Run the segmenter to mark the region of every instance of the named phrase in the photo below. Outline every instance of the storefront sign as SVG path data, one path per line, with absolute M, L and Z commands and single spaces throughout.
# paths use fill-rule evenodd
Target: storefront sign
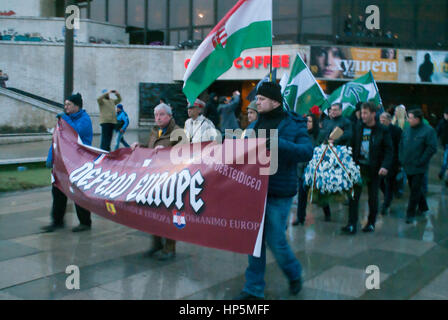
M 269 69 L 271 64 L 271 55 L 266 55 L 262 56 L 258 55 L 256 56 L 252 56 L 240 57 L 234 60 L 233 65 L 236 69 L 258 69 L 262 68 L 265 69 Z M 281 68 L 288 69 L 290 66 L 290 55 L 272 55 L 272 68 Z M 184 65 L 186 70 L 191 59 L 186 59 Z

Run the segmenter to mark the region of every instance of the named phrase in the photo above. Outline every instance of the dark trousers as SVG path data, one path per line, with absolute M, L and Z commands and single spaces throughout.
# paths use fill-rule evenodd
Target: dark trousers
M 304 185 L 304 179 L 302 176 L 299 180 L 298 202 L 297 209 L 297 217 L 298 221 L 303 222 L 305 221 L 306 216 L 306 212 L 309 188 Z M 331 217 L 331 213 L 329 205 L 328 204 L 324 206 L 323 205 L 323 210 L 326 217 Z
M 115 125 L 112 123 L 105 123 L 101 124 L 101 126 L 102 131 L 101 134 L 101 144 L 100 148 L 107 151 L 110 151 L 111 142 Z
M 168 239 L 153 235 L 153 248 L 162 248 L 162 251 L 166 253 L 176 252 L 175 251 L 176 245 L 176 241 L 171 239 Z M 165 239 L 165 243 L 163 243 L 164 241 Z
M 407 175 L 408 182 L 410 190 L 410 194 L 409 199 L 407 211 L 407 217 L 415 217 L 417 208 L 421 211 L 427 211 L 429 208 L 427 204 L 426 197 L 425 198 L 424 188 L 425 174 L 417 174 L 413 175 Z
M 379 169 L 372 169 L 369 167 L 361 166 L 361 171 L 363 180 L 365 181 L 368 189 L 368 200 L 369 210 L 368 223 L 375 225 L 377 215 L 378 211 L 378 198 L 380 178 L 378 174 Z M 356 226 L 358 222 L 359 202 L 362 192 L 363 186 L 355 185 L 354 190 L 354 197 L 349 199 L 349 224 Z
M 396 173 L 393 173 L 389 174 L 385 177 L 381 177 L 380 180 L 380 188 L 384 196 L 383 208 L 385 209 L 389 208 L 393 199 L 394 192 L 396 191 Z
M 58 225 L 62 225 L 64 222 L 64 217 L 66 209 L 67 203 L 67 198 L 64 193 L 57 188 L 53 185 L 52 189 L 53 201 L 51 215 L 53 220 L 53 224 Z M 76 212 L 79 220 L 82 225 L 91 226 L 91 213 L 87 210 L 75 204 Z

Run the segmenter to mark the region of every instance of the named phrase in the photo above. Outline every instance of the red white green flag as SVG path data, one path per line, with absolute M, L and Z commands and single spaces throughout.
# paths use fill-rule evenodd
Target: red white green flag
M 234 60 L 239 57 L 242 51 L 251 48 L 268 47 L 272 45 L 272 0 L 240 0 L 225 16 L 215 27 L 201 44 L 194 54 L 189 64 L 184 77 L 184 84 L 183 91 L 190 103 L 193 104 L 196 98 L 211 84 L 221 75 L 231 68 Z

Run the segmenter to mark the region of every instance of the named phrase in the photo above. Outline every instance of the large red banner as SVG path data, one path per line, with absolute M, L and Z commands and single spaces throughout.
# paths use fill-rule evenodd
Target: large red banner
M 257 155 L 265 144 L 264 139 L 225 140 L 223 144 L 212 143 L 192 144 L 160 149 L 137 148 L 133 151 L 128 147 L 109 153 L 83 144 L 73 128 L 62 119 L 58 122 L 53 138 L 53 153 L 54 157 L 53 176 L 55 185 L 76 203 L 94 213 L 123 225 L 162 237 L 235 252 L 259 256 L 261 248 L 268 181 L 268 175 L 261 175 L 259 170 L 269 168 L 269 161 L 262 161 Z M 204 161 L 204 159 L 219 159 L 223 161 Z

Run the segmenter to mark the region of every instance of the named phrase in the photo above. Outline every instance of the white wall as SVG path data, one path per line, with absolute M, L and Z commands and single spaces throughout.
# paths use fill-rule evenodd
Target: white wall
M 63 18 L 50 18 L 28 17 L 0 17 L 0 33 L 5 30 L 12 29 L 20 35 L 23 35 L 27 33 L 39 33 L 43 38 L 47 39 L 51 38 L 54 43 L 58 40 L 63 41 L 64 37 L 63 31 L 65 23 Z M 85 19 L 80 19 L 80 28 L 75 31 L 75 41 L 83 43 L 89 43 L 89 37 L 92 36 L 96 38 L 108 39 L 114 43 L 123 44 L 129 44 L 129 35 L 125 31 L 125 27 L 103 23 Z
M 76 45 L 75 53 L 74 91 L 83 94 L 85 110 L 91 114 L 94 125 L 97 121 L 98 109 L 96 100 L 102 89 L 116 89 L 122 94 L 124 107 L 130 118 L 130 128 L 138 128 L 139 90 L 139 83 L 143 82 L 166 83 L 173 83 L 172 57 L 173 47 L 123 46 L 95 45 Z M 50 44 L 1 41 L 0 46 L 0 55 L 2 59 L 0 63 L 0 68 L 9 75 L 8 86 L 17 88 L 55 101 L 62 102 L 64 81 L 64 46 L 60 44 Z
M 15 12 L 17 16 L 30 16 L 37 17 L 41 16 L 41 0 L 0 0 L 0 11 L 9 11 L 11 10 Z
M 11 98 L 5 95 L 0 94 L 0 112 L 2 115 L 0 118 L 0 126 L 10 126 L 14 128 L 20 128 L 43 125 L 47 128 L 54 128 L 56 121 L 56 112 L 45 110 L 28 103 Z

